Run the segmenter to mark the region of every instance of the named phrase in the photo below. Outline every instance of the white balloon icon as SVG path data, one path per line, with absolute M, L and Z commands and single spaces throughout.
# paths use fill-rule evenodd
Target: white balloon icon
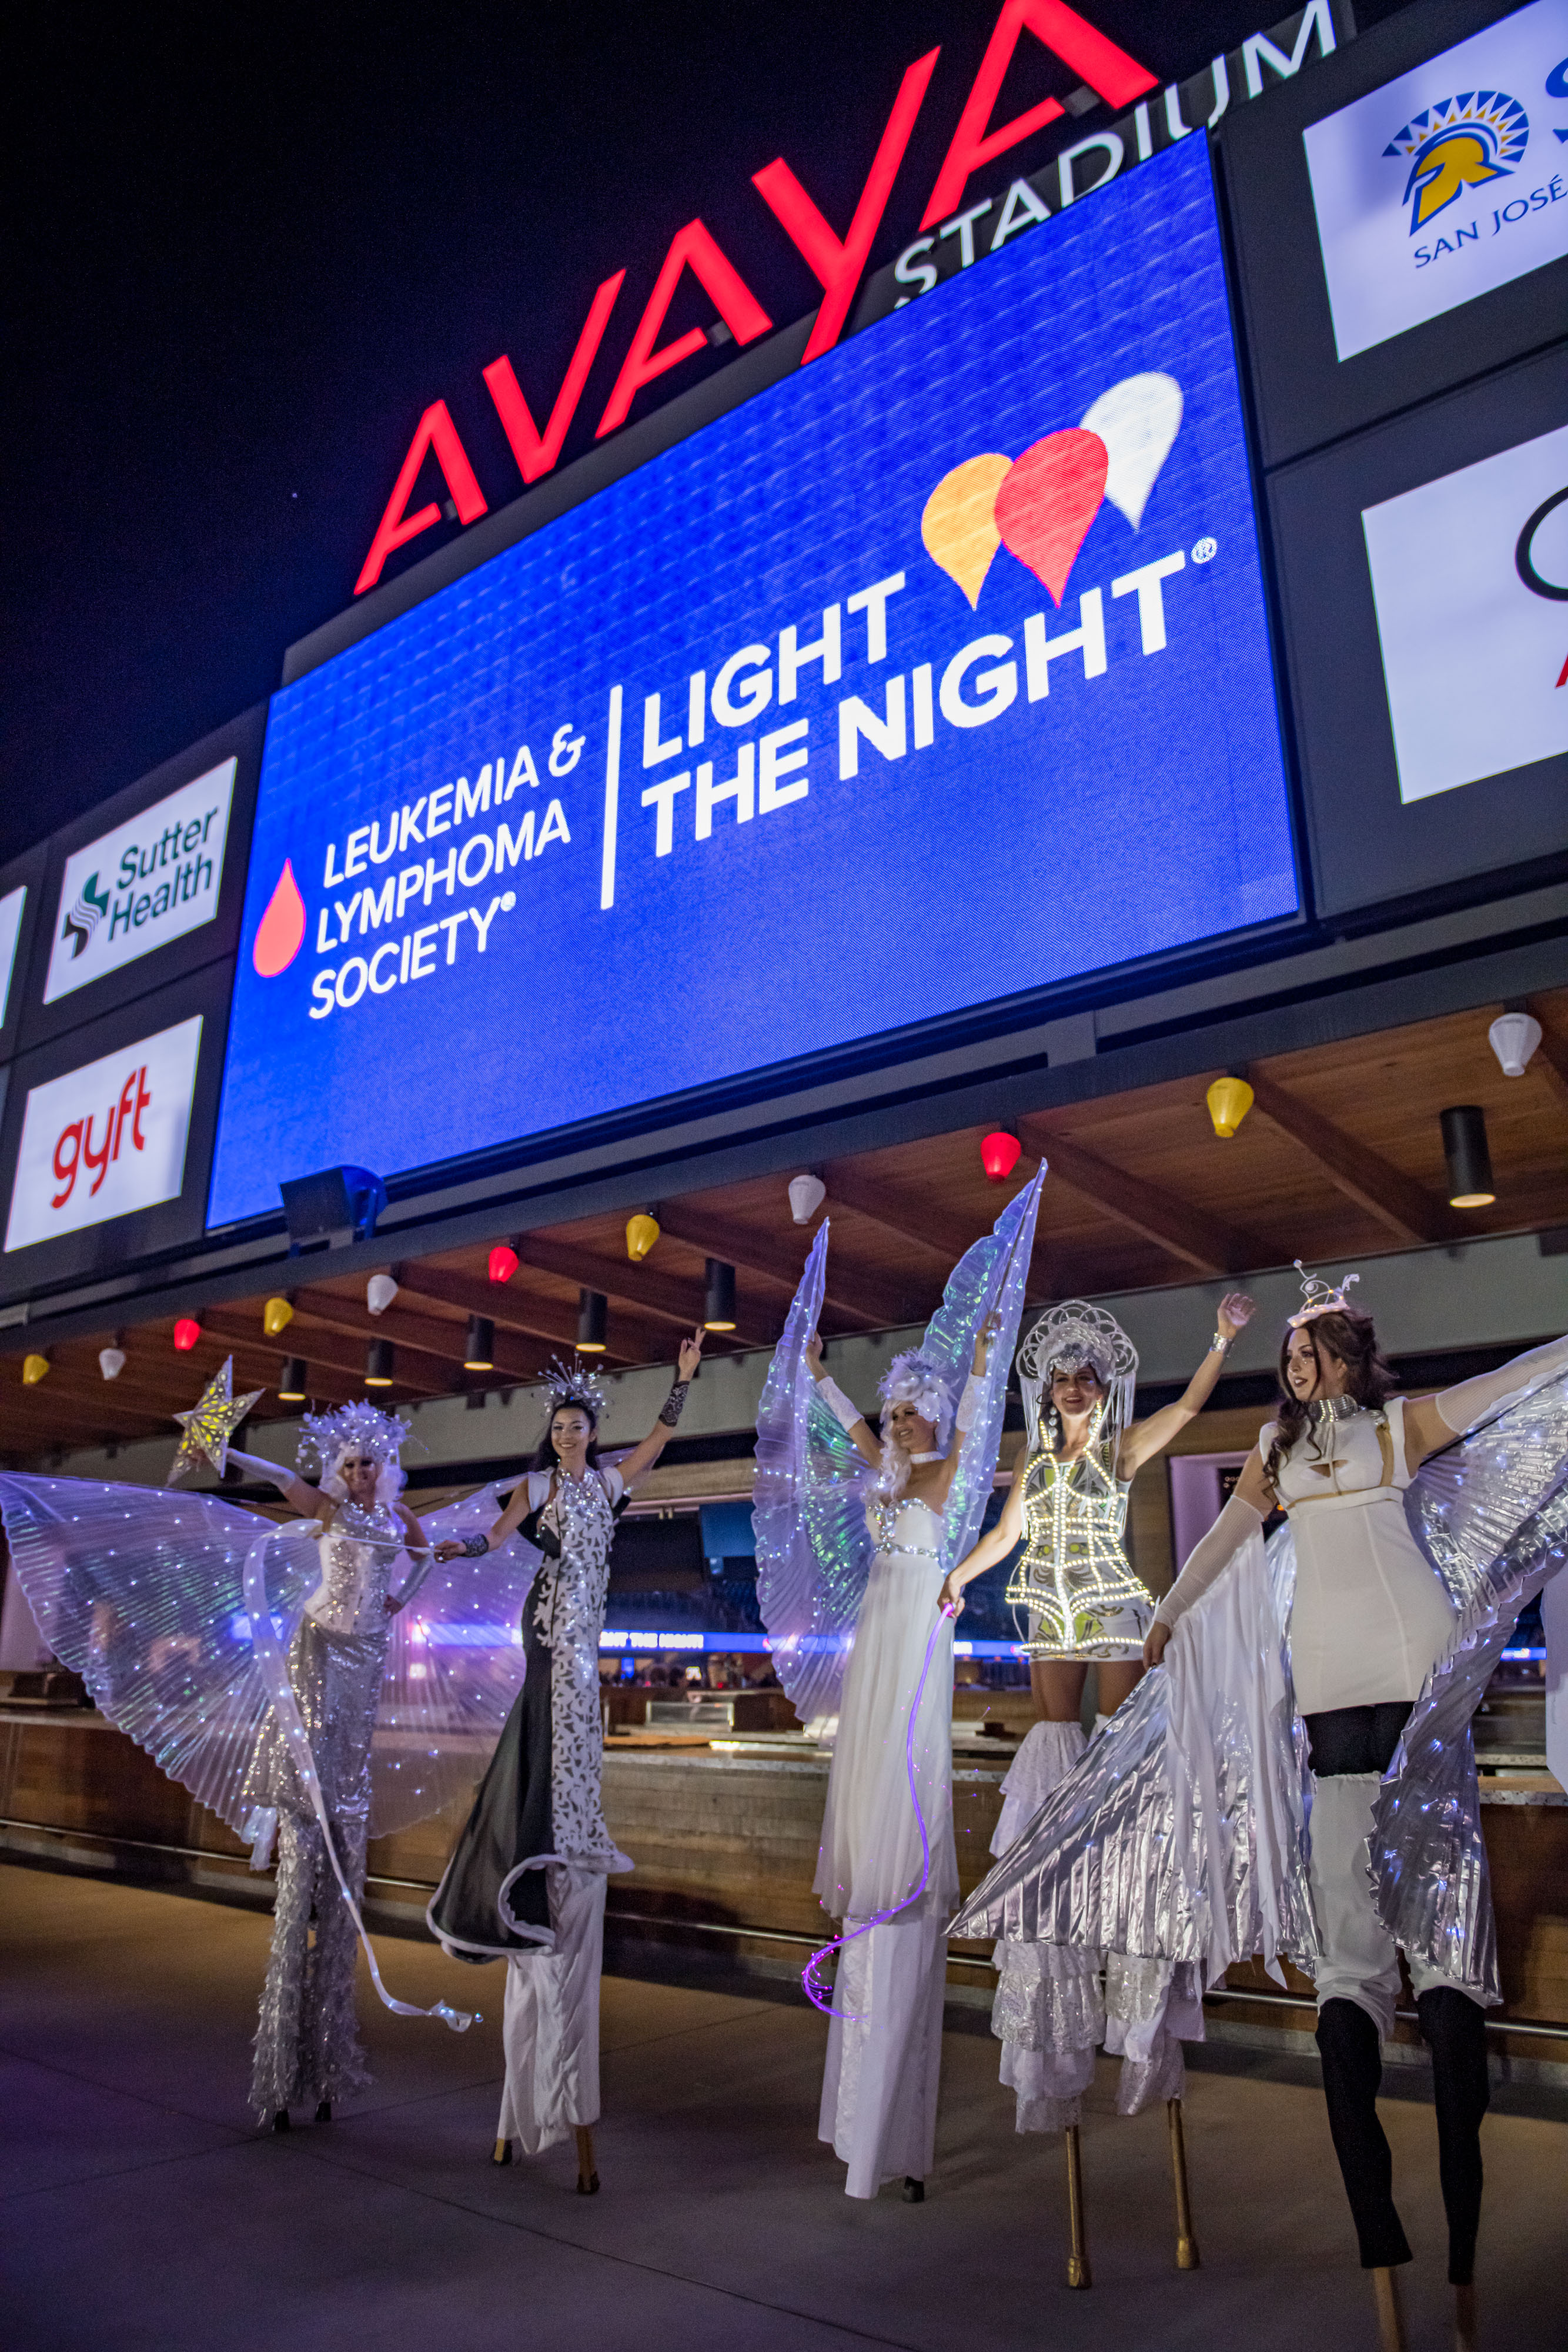
M 1183 415 L 1183 396 L 1177 381 L 1165 373 L 1145 373 L 1122 380 L 1099 397 L 1082 419 L 1082 428 L 1096 434 L 1107 447 L 1109 465 L 1104 494 L 1135 529 L 1139 528 L 1147 501 L 1178 431 Z

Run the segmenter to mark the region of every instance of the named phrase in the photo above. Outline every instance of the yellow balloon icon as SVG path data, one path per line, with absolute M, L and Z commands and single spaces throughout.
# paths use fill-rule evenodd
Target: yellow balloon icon
M 1014 461 L 1000 454 L 988 453 L 971 457 L 946 475 L 928 499 L 922 516 L 921 533 L 927 553 L 961 590 L 973 609 L 1001 540 L 995 519 L 995 499 Z

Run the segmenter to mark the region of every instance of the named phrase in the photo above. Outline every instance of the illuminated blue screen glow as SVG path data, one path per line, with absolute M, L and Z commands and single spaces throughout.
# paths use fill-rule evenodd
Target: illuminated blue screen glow
M 214 1224 L 277 1208 L 278 1181 L 342 1162 L 404 1172 L 1292 914 L 1298 900 L 1236 369 L 1206 142 L 1178 146 L 732 412 L 278 693 L 267 738 L 213 1180 Z

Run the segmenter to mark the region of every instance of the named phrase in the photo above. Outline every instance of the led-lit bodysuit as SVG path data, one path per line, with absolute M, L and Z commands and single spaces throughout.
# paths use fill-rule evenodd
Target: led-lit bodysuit
M 1140 1651 L 1154 1612 L 1150 1595 L 1131 1567 L 1124 1544 L 1129 1486 L 1118 1476 L 1114 1458 L 1115 1434 L 1102 1440 L 1103 1405 L 1095 1411 L 1084 1453 L 1070 1460 L 1043 1449 L 1030 1455 L 1023 1473 L 1026 1549 L 1009 1581 L 1006 1601 L 1030 1612 L 1026 1652 L 1030 1658 L 1117 1659 Z

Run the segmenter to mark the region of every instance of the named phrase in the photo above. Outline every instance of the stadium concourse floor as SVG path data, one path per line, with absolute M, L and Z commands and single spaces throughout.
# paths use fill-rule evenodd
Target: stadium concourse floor
M 435 2023 L 393 2020 L 364 1998 L 377 2087 L 331 2125 L 274 2137 L 251 2129 L 244 2109 L 248 2043 L 268 1931 L 265 1916 L 169 1892 L 0 1865 L 0 2338 L 8 2352 L 480 2352 L 559 2342 L 607 2352 L 837 2352 L 866 2347 L 1041 2352 L 1041 2347 L 1371 2349 L 1376 2338 L 1314 2085 L 1267 2078 L 1287 2063 L 1246 2057 L 1191 2075 L 1187 2124 L 1203 2268 L 1177 2274 L 1163 2113 L 1124 2122 L 1104 2067 L 1083 2130 L 1093 2290 L 1063 2286 L 1064 2197 L 1060 2142 L 1016 2138 L 987 2034 L 948 2033 L 937 2168 L 925 2205 L 846 2200 L 840 2168 L 814 2135 L 825 2024 L 796 1998 L 616 1978 L 605 1980 L 601 2195 L 579 2200 L 566 2147 L 504 2171 L 488 2166 L 501 2065 L 496 2015 L 458 2039 Z M 1479 2275 L 1483 2344 L 1531 2352 L 1568 2342 L 1568 2122 L 1511 2112 L 1487 2124 L 1488 2207 Z M 1418 2260 L 1406 2275 L 1412 2352 L 1449 2344 L 1431 2109 L 1403 2097 L 1385 2103 L 1404 2215 Z M 382 1939 L 391 1990 L 423 2004 L 444 1995 L 499 2012 L 499 1970 L 461 1971 L 429 1945 Z

